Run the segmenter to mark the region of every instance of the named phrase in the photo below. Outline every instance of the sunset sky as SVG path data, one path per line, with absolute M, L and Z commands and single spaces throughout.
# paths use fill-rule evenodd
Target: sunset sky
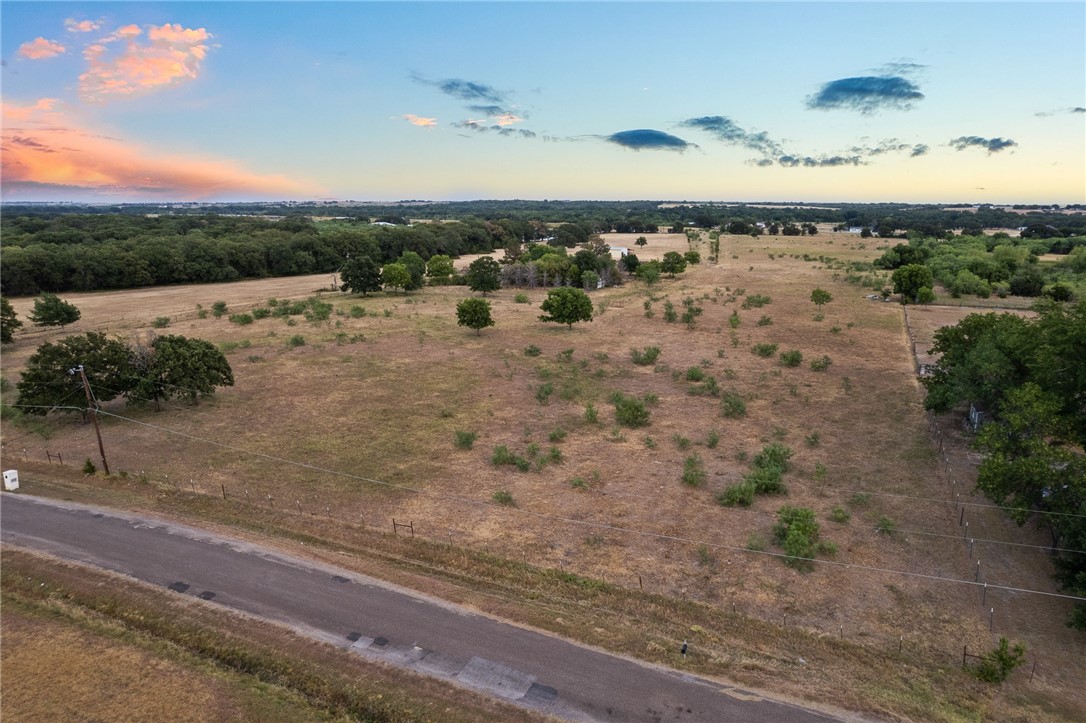
M 0 1 L 3 96 L 2 196 L 5 201 L 371 200 L 566 199 L 1027 203 L 1086 203 L 1086 3 L 557 3 L 181 2 L 74 3 Z

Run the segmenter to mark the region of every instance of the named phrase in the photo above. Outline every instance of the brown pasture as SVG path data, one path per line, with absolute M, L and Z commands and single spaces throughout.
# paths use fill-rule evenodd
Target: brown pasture
M 985 502 L 972 494 L 972 460 L 957 428 L 947 427 L 948 465 L 933 444 L 911 358 L 901 305 L 866 300 L 867 290 L 836 280 L 819 261 L 802 261 L 802 254 L 869 260 L 878 254 L 853 235 L 822 232 L 816 237 L 722 237 L 719 264 L 707 263 L 708 240 L 699 243 L 703 262 L 650 288 L 638 281 L 592 293 L 596 318 L 571 329 L 538 321 L 545 290 L 504 289 L 489 296 L 497 325 L 478 334 L 456 326 L 455 304 L 470 294 L 465 287 L 436 287 L 413 293 L 360 297 L 324 292 L 340 311 L 362 305 L 367 316 L 336 315 L 324 324 L 269 318 L 244 327 L 194 314 L 221 299 L 241 311 L 269 297 L 301 298 L 330 285 L 328 276 L 66 296 L 84 312 L 74 329 L 23 334 L 4 354 L 4 375 L 12 380 L 38 342 L 74 331 L 102 329 L 124 335 L 149 332 L 152 318 L 169 315 L 173 332 L 246 347 L 228 352 L 237 385 L 196 406 L 170 404 L 161 412 L 108 403 L 102 429 L 111 469 L 169 490 L 230 498 L 310 517 L 392 530 L 392 519 L 413 523 L 414 534 L 666 595 L 738 609 L 755 618 L 880 647 L 918 646 L 937 659 L 959 659 L 963 645 L 988 650 L 1002 634 L 1024 642 L 1042 663 L 1032 684 L 1021 675 L 1006 685 L 1014 694 L 1049 696 L 1070 710 L 1086 710 L 1082 639 L 1063 628 L 1069 601 L 1035 594 L 982 588 L 983 581 L 1025 591 L 1054 592 L 1049 561 L 1040 549 L 983 542 L 964 543 L 956 499 Z M 784 565 L 771 539 L 775 513 L 783 505 L 811 507 L 837 553 L 805 574 Z M 721 507 L 713 497 L 740 478 L 762 446 L 779 441 L 794 450 L 786 495 L 757 497 L 750 509 Z M 5 429 L 5 467 L 62 450 L 66 462 L 99 461 L 92 429 L 76 419 L 57 418 L 49 440 L 17 428 Z M 1043 534 L 1008 523 L 995 509 L 966 507 L 973 538 L 1044 546 Z M 695 366 L 747 400 L 746 417 L 727 420 L 713 396 L 694 396 L 684 375 Z M 615 425 L 611 393 L 656 397 L 649 426 L 636 430 Z M 643 250 L 632 243 L 641 234 L 610 234 L 606 239 L 646 260 L 689 248 L 685 235 L 651 234 Z M 563 460 L 525 473 L 489 462 L 499 444 L 527 458 L 542 459 L 555 446 Z M 760 342 L 803 352 L 803 364 L 793 369 L 750 352 Z M 703 308 L 693 327 L 663 321 L 666 300 L 681 314 L 685 297 Z M 680 482 L 685 458 L 699 456 L 708 481 L 696 489 Z M 661 348 L 656 367 L 633 365 L 630 349 Z M 817 322 L 809 293 L 817 286 L 834 295 Z M 457 430 L 479 435 L 470 451 L 453 446 Z M 763 308 L 741 309 L 745 297 L 757 293 L 773 299 Z M 953 315 L 913 328 L 919 340 Z M 826 371 L 811 370 L 809 361 L 826 355 L 833 361 Z M 882 517 L 898 530 L 890 537 L 875 532 Z M 829 520 L 834 507 L 851 513 L 845 524 Z M 511 494 L 512 506 L 491 501 L 497 491 Z M 588 404 L 598 409 L 598 424 L 584 421 Z M 302 334 L 306 345 L 288 349 L 287 338 Z M 554 388 L 545 404 L 536 400 L 547 383 Z M 741 321 L 733 335 L 728 319 L 735 309 Z M 22 317 L 29 301 L 14 302 Z

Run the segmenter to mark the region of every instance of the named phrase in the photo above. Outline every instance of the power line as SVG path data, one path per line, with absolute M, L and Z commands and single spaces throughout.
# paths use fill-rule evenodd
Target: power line
M 365 477 L 246 449 L 103 411 L 102 414 L 167 433 L 230 450 L 305 469 L 447 500 L 452 500 L 479 507 L 494 507 L 490 502 L 446 493 L 437 493 L 419 488 Z M 796 556 L 768 551 L 751 550 L 747 548 L 698 540 L 681 536 L 639 530 L 602 523 L 580 520 L 519 508 L 510 508 L 516 512 L 541 519 L 635 535 L 649 538 L 710 547 L 717 549 L 789 560 L 795 560 Z M 816 564 L 847 569 L 895 575 L 984 588 L 1086 602 L 1086 597 L 1020 588 L 1004 585 L 870 566 L 831 560 L 800 558 Z

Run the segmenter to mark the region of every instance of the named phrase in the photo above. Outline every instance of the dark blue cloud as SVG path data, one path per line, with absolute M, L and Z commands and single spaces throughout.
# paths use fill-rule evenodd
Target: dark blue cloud
M 825 84 L 818 93 L 808 99 L 807 106 L 812 109 L 825 110 L 838 109 L 853 110 L 868 114 L 883 108 L 906 110 L 910 109 L 914 102 L 925 98 L 916 85 L 903 77 L 888 75 L 868 76 L 840 79 Z
M 984 138 L 976 136 L 961 136 L 950 141 L 950 146 L 960 151 L 973 147 L 977 147 L 985 149 L 990 154 L 1002 151 L 1017 146 L 1016 142 L 1010 139 L 996 138 Z
M 698 129 L 707 132 L 717 140 L 729 144 L 741 146 L 758 152 L 768 156 L 777 155 L 782 152 L 781 146 L 764 132 L 753 133 L 745 130 L 729 118 L 722 116 L 704 116 L 683 120 L 678 126 Z
M 669 150 L 682 151 L 697 146 L 680 138 L 657 130 L 645 129 L 627 130 L 604 137 L 604 140 L 630 149 L 639 150 L 645 149 L 652 150 Z
M 783 167 L 805 167 L 809 168 L 824 167 L 855 166 L 866 165 L 859 156 L 825 156 L 818 158 L 807 156 L 802 157 L 791 155 L 785 155 L 777 158 L 777 163 Z
M 862 157 L 873 157 L 891 153 L 909 152 L 909 157 L 918 157 L 924 155 L 929 151 L 929 147 L 925 144 L 911 144 L 902 142 L 895 139 L 881 141 L 876 147 L 856 146 L 850 149 L 852 153 Z
M 486 125 L 480 122 L 474 122 L 469 120 L 453 123 L 452 126 L 459 128 L 474 131 L 478 133 L 494 133 L 501 136 L 508 137 L 516 137 L 529 139 L 533 139 L 538 136 L 535 132 L 525 129 L 514 128 L 497 125 Z
M 490 117 L 495 117 L 508 115 L 526 116 L 523 112 L 515 112 L 511 109 L 500 105 L 492 104 L 490 105 L 470 105 L 466 108 L 475 113 L 481 114 Z
M 1086 114 L 1086 107 L 1077 106 L 1079 107 L 1071 107 L 1052 111 L 1048 111 L 1035 113 L 1035 117 L 1048 117 L 1065 114 Z
M 506 94 L 484 83 L 460 79 L 431 80 L 413 72 L 412 77 L 416 82 L 435 87 L 445 94 L 458 99 L 468 101 L 483 101 L 489 103 L 503 103 Z

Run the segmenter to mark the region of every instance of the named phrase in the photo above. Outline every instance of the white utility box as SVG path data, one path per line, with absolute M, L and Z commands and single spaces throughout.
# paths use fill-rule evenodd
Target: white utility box
M 3 479 L 4 489 L 10 491 L 19 489 L 18 471 L 17 470 L 7 470 L 3 472 Z

